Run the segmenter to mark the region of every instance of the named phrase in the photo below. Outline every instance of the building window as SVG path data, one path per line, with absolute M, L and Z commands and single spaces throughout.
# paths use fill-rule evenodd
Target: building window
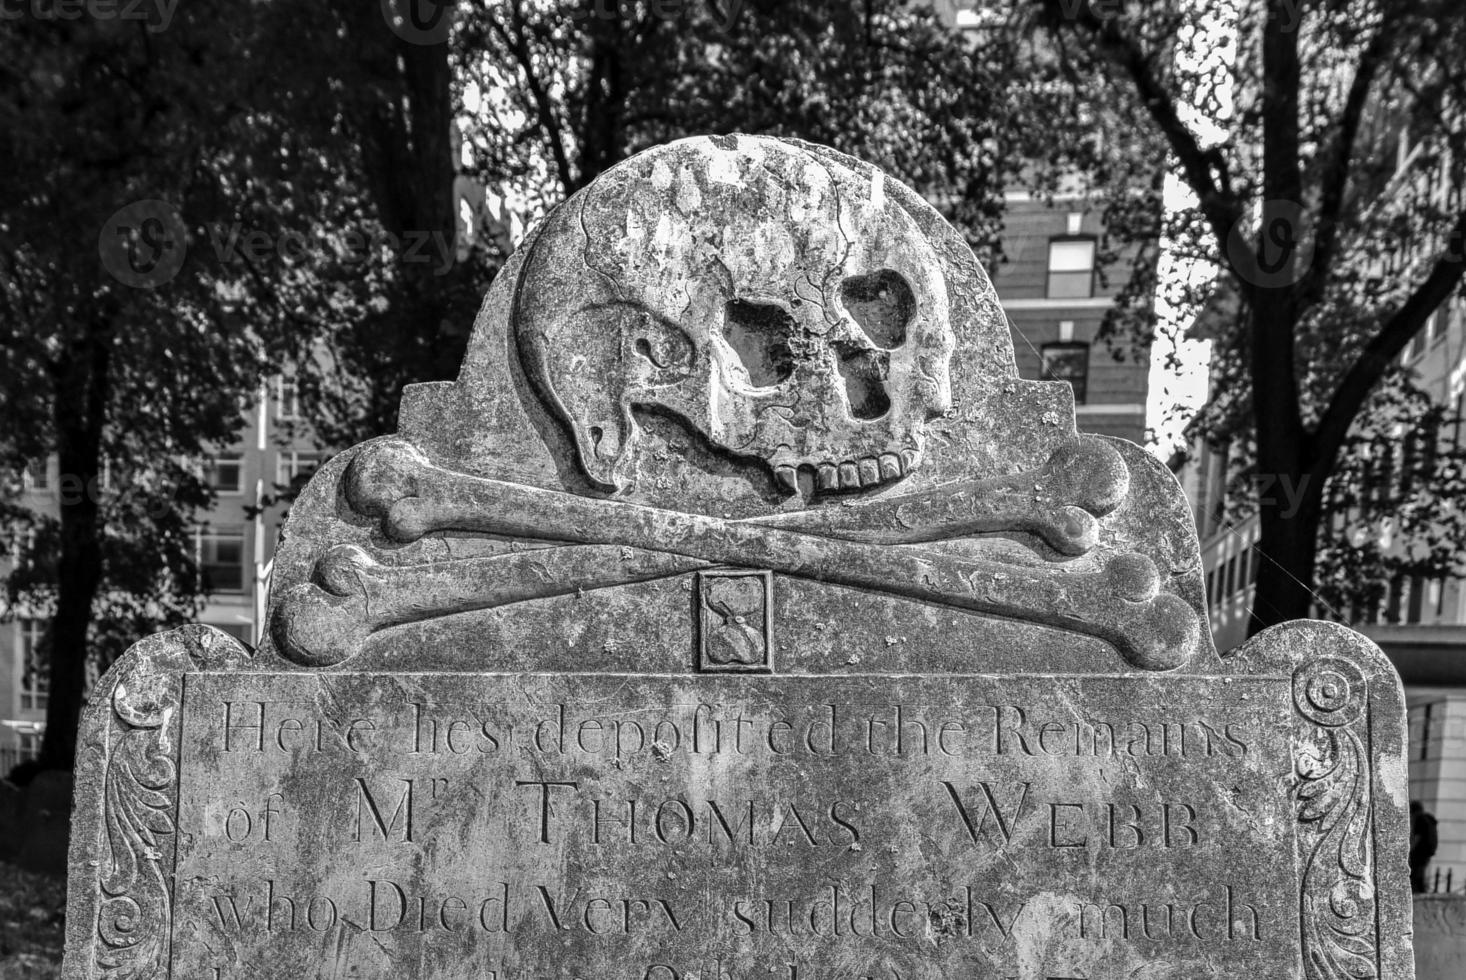
M 29 462 L 24 472 L 24 484 L 27 489 L 35 491 L 45 491 L 50 489 L 49 470 L 49 458 L 43 458 Z
M 282 487 L 290 487 L 302 484 L 312 475 L 323 461 L 325 454 L 314 452 L 287 452 L 283 451 L 278 454 L 276 472 L 276 483 Z
M 1049 241 L 1047 292 L 1048 298 L 1089 298 L 1093 296 L 1094 267 L 1096 242 L 1093 238 L 1056 238 Z
M 237 494 L 243 491 L 243 458 L 238 454 L 226 454 L 212 457 L 206 460 L 204 470 L 205 480 L 212 489 L 221 494 Z
M 1423 576 L 1413 575 L 1407 581 L 1407 592 L 1404 603 L 1405 607 L 1404 622 L 1411 624 L 1417 624 L 1422 622 L 1425 611 L 1425 597 L 1427 581 Z
M 1387 589 L 1383 610 L 1377 621 L 1384 624 L 1399 624 L 1401 620 L 1401 608 L 1407 588 L 1407 579 L 1402 573 L 1392 578 Z
M 43 649 L 43 642 L 46 630 L 46 620 L 25 617 L 19 621 L 21 662 L 22 673 L 19 688 L 20 711 L 46 711 L 49 679 Z
M 1067 381 L 1073 389 L 1075 404 L 1081 405 L 1086 403 L 1090 345 L 1083 342 L 1046 343 L 1041 350 L 1041 380 Z
M 1432 727 L 1432 715 L 1435 701 L 1424 705 L 1420 713 L 1421 719 L 1420 733 L 1414 744 L 1418 744 L 1420 748 L 1420 762 L 1429 760 L 1430 743 L 1433 736 Z
M 19 732 L 20 754 L 23 760 L 34 759 L 39 756 L 43 737 L 40 732 Z
M 298 383 L 293 379 L 283 377 L 276 380 L 276 392 L 275 417 L 278 420 L 294 420 L 300 418 L 300 399 Z
M 204 591 L 212 593 L 223 592 L 242 592 L 244 585 L 244 537 L 242 529 L 205 527 L 198 530 L 198 562 Z

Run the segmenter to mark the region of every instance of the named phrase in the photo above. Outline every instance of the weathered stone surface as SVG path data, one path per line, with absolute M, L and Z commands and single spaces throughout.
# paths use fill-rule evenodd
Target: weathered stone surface
M 1222 661 L 1206 630 L 1195 531 L 1175 480 L 1136 446 L 1076 434 L 1068 386 L 1020 381 L 993 290 L 962 240 L 904 186 L 825 148 L 749 136 L 687 140 L 634 157 L 557 210 L 524 245 L 487 296 L 458 382 L 408 388 L 399 433 L 343 452 L 317 474 L 293 509 L 272 581 L 270 636 L 257 652 L 198 627 L 146 640 L 109 673 L 87 718 L 78 770 L 66 977 L 284 977 L 720 979 L 973 976 L 985 978 L 1410 977 L 1403 708 L 1397 677 L 1369 641 L 1334 625 L 1299 622 L 1267 632 Z

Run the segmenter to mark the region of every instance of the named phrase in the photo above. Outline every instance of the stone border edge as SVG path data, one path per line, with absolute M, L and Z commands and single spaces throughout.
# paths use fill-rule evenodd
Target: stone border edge
M 189 625 L 138 641 L 108 670 L 96 687 L 82 718 L 81 732 L 90 736 L 78 742 L 67 883 L 66 948 L 61 975 L 64 980 L 147 980 L 167 976 L 170 953 L 180 724 L 184 674 L 204 668 L 232 669 L 251 660 L 254 654 L 235 638 L 211 626 Z

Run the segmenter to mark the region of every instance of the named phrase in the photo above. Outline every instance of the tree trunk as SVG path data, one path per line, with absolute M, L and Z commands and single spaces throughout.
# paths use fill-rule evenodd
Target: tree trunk
M 1260 494 L 1259 507 L 1260 535 L 1256 545 L 1258 567 L 1248 628 L 1249 637 L 1277 623 L 1310 617 L 1314 601 L 1313 579 L 1315 570 L 1322 493 L 1301 474 L 1278 474 L 1278 490 Z
M 101 436 L 108 397 L 110 352 L 105 327 L 91 327 L 81 347 L 58 366 L 53 404 L 59 466 L 58 486 L 60 533 L 55 614 L 48 631 L 49 683 L 45 730 L 39 760 L 40 769 L 71 769 L 74 763 L 80 714 L 84 701 L 89 628 L 102 573 L 100 510 L 98 496 L 101 465 Z
M 1292 253 L 1272 254 L 1266 232 L 1287 215 L 1277 215 L 1277 205 L 1265 204 L 1255 257 L 1256 268 L 1238 270 L 1238 285 L 1246 301 L 1250 368 L 1250 390 L 1256 446 L 1255 492 L 1260 528 L 1257 550 L 1258 571 L 1248 629 L 1250 636 L 1269 626 L 1308 615 L 1311 605 L 1322 482 L 1307 478 L 1310 437 L 1302 420 L 1296 362 L 1295 337 L 1299 314 L 1290 283 L 1251 274 L 1272 267 L 1269 263 L 1293 261 Z M 1291 148 L 1297 135 L 1281 122 L 1282 133 L 1270 131 L 1272 142 L 1265 142 L 1265 177 L 1272 189 L 1296 187 L 1296 157 Z M 1295 200 L 1297 196 L 1271 191 L 1269 195 L 1280 200 Z M 1285 52 L 1291 40 L 1273 38 Z

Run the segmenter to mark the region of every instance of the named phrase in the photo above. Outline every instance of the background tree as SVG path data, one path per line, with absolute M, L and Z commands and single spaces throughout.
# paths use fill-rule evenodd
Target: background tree
M 1014 124 L 1026 107 L 1007 97 L 1018 90 L 1005 49 L 975 50 L 960 34 L 942 26 L 927 5 L 888 0 L 816 0 L 798 5 L 767 0 L 702 0 L 681 4 L 611 0 L 513 1 L 463 6 L 454 51 L 463 91 L 464 131 L 473 154 L 474 172 L 533 218 L 640 149 L 690 135 L 739 131 L 801 138 L 830 145 L 881 166 L 933 199 L 981 250 L 993 250 L 1001 219 L 1003 187 L 1020 176 L 1027 128 Z
M 1194 281 L 1173 283 L 1179 305 L 1197 311 L 1208 299 L 1214 395 L 1196 426 L 1214 445 L 1228 445 L 1233 473 L 1264 492 L 1246 494 L 1260 521 L 1260 564 L 1250 630 L 1309 614 L 1316 583 L 1380 583 L 1407 565 L 1418 573 L 1459 574 L 1466 530 L 1458 512 L 1460 457 L 1451 446 L 1412 454 L 1409 498 L 1438 502 L 1428 519 L 1420 506 L 1404 522 L 1435 543 L 1406 549 L 1377 549 L 1378 519 L 1401 492 L 1366 494 L 1362 477 L 1381 475 L 1379 448 L 1398 452 L 1415 420 L 1400 407 L 1412 403 L 1408 375 L 1392 368 L 1432 315 L 1461 289 L 1466 210 L 1462 210 L 1466 8 L 1449 0 L 1265 0 L 1249 4 L 1215 3 L 1123 5 L 1075 0 L 1027 0 L 1015 7 L 1018 28 L 1040 30 L 1076 97 L 1087 91 L 1118 106 L 1114 119 L 1133 120 L 1163 139 L 1191 205 L 1170 217 L 1164 232 L 1181 257 L 1214 270 L 1215 278 L 1198 289 Z M 1150 341 L 1156 323 L 1121 313 L 1109 325 L 1118 339 Z M 1363 462 L 1368 446 L 1377 446 L 1373 468 Z M 1350 523 L 1356 534 L 1333 533 Z
M 30 15 L 9 23 L 0 39 L 0 123 L 9 135 L 0 156 L 0 352 L 0 459 L 8 476 L 0 496 L 0 530 L 13 558 L 6 577 L 8 615 L 24 609 L 48 620 L 49 698 L 40 767 L 70 768 L 89 659 L 104 665 L 143 634 L 195 616 L 202 588 L 195 559 L 195 517 L 212 498 L 199 458 L 232 445 L 267 378 L 294 364 L 327 411 L 316 414 L 325 438 L 388 427 L 376 390 L 432 375 L 442 329 L 465 330 L 488 270 L 459 268 L 455 236 L 447 47 L 402 33 L 378 8 L 343 1 L 324 5 L 199 3 L 177 8 L 171 23 Z M 50 455 L 59 461 L 56 514 L 32 511 L 20 496 L 22 469 Z
M 0 45 L 0 124 L 8 134 L 0 153 L 0 339 L 0 415 L 8 422 L 0 440 L 8 481 L 3 528 L 14 562 L 7 579 L 9 612 L 25 607 L 48 619 L 49 694 L 42 766 L 70 768 L 89 652 L 105 661 L 144 628 L 190 617 L 198 592 L 191 514 L 210 496 L 196 462 L 210 446 L 228 444 L 267 367 L 280 353 L 275 339 L 237 318 L 240 311 L 204 250 L 189 246 L 175 203 L 198 204 L 221 190 L 222 176 L 209 172 L 216 149 L 200 136 L 238 125 L 213 73 L 200 73 L 197 64 L 228 64 L 230 38 L 219 31 L 218 10 L 203 4 L 179 11 L 176 23 L 22 18 L 8 23 Z M 58 462 L 57 513 L 43 515 L 20 507 L 15 492 L 20 470 L 54 454 Z
M 454 2 L 327 0 L 311 4 L 271 3 L 263 19 L 264 55 L 251 69 L 274 77 L 278 84 L 256 104 L 282 129 L 290 129 L 303 151 L 288 161 L 293 168 L 316 159 L 323 171 L 312 206 L 324 212 L 313 225 L 312 274 L 278 283 L 267 316 L 299 322 L 303 331 L 324 338 L 313 355 L 296 366 L 313 434 L 324 447 L 340 448 L 395 429 L 400 390 L 407 383 L 455 378 L 479 302 L 504 256 L 490 236 L 465 236 L 469 224 L 456 209 L 461 174 L 457 135 L 462 85 L 454 66 L 462 57 L 462 40 L 449 40 L 458 11 Z

